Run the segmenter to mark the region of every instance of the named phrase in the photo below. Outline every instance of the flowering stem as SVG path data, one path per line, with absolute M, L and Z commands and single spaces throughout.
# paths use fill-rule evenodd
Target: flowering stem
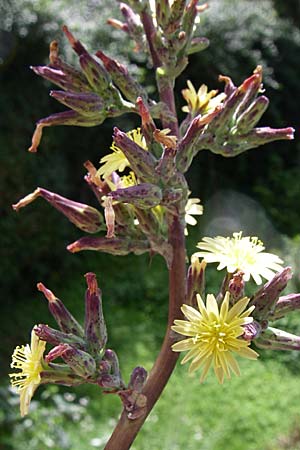
M 170 377 L 175 367 L 178 355 L 171 350 L 171 345 L 173 341 L 170 327 L 173 323 L 174 319 L 179 319 L 182 315 L 180 308 L 185 299 L 186 291 L 186 266 L 185 261 L 186 255 L 185 248 L 184 227 L 178 215 L 170 217 L 169 232 L 169 241 L 173 249 L 173 261 L 169 273 L 169 305 L 168 324 L 164 340 L 159 354 L 146 382 L 142 392 L 147 398 L 147 404 L 145 412 L 142 416 L 137 419 L 133 420 L 128 419 L 127 414 L 124 410 L 114 431 L 111 437 L 106 445 L 105 450 L 125 450 L 129 449 L 138 432 L 142 426 L 162 392 Z

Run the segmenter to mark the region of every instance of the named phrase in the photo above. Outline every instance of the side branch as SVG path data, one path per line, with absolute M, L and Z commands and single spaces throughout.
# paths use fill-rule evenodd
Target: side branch
M 178 216 L 173 216 L 169 228 L 170 244 L 173 246 L 174 256 L 171 268 L 169 272 L 169 312 L 167 329 L 161 349 L 156 361 L 152 369 L 142 392 L 147 398 L 147 406 L 144 415 L 135 420 L 129 420 L 124 410 L 115 429 L 104 450 L 125 450 L 129 449 L 136 436 L 156 402 L 160 396 L 174 369 L 177 361 L 178 355 L 171 350 L 171 346 L 173 342 L 172 336 L 170 328 L 174 320 L 180 318 L 182 314 L 180 308 L 185 299 L 186 291 L 186 266 L 185 261 L 186 255 L 185 251 L 184 228 Z

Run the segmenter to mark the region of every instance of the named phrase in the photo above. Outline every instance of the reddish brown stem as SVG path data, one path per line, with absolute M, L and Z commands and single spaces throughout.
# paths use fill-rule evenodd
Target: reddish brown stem
M 156 402 L 160 396 L 175 367 L 178 356 L 177 353 L 172 352 L 171 347 L 173 340 L 170 328 L 174 320 L 181 317 L 180 307 L 184 301 L 186 293 L 186 266 L 185 262 L 186 254 L 185 249 L 184 228 L 178 216 L 173 216 L 169 228 L 169 240 L 173 248 L 173 261 L 169 273 L 169 310 L 167 330 L 165 336 L 160 352 L 147 380 L 142 392 L 147 398 L 147 407 L 144 415 L 135 420 L 128 419 L 126 411 L 123 412 L 115 429 L 104 450 L 125 450 L 129 449 L 136 436 Z

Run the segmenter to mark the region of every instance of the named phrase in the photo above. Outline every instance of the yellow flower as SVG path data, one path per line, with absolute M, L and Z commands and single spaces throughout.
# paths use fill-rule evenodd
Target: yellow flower
M 226 97 L 225 93 L 222 93 L 216 96 L 218 90 L 213 90 L 209 92 L 206 85 L 202 84 L 197 93 L 194 87 L 190 80 L 187 80 L 188 89 L 182 90 L 182 94 L 187 103 L 187 105 L 182 108 L 182 111 L 189 113 L 193 116 L 199 114 L 203 115 L 208 114 L 215 110 L 216 108 Z
M 31 399 L 34 393 L 41 381 L 40 373 L 42 372 L 43 368 L 42 363 L 44 350 L 45 352 L 46 342 L 39 340 L 33 329 L 31 333 L 31 344 L 16 347 L 13 353 L 11 367 L 21 370 L 15 373 L 9 374 L 12 386 L 17 388 L 18 392 L 20 395 L 20 411 L 22 417 L 28 414 Z
M 124 154 L 120 148 L 113 142 L 111 146 L 113 152 L 101 158 L 100 163 L 103 164 L 97 172 L 98 176 L 104 179 L 108 178 L 112 172 L 116 171 L 123 172 L 125 168 L 129 166 L 129 162 Z M 141 128 L 137 128 L 130 131 L 126 133 L 128 137 L 141 147 L 147 150 L 147 147 L 145 139 L 141 132 Z
M 211 366 L 213 366 L 215 374 L 219 382 L 223 384 L 224 376 L 229 380 L 232 372 L 239 376 L 240 372 L 238 364 L 233 355 L 234 354 L 251 359 L 256 359 L 259 355 L 253 350 L 249 348 L 250 342 L 242 339 L 241 336 L 244 332 L 243 325 L 251 323 L 253 319 L 250 315 L 254 307 L 245 310 L 249 301 L 247 297 L 241 299 L 229 310 L 229 293 L 227 292 L 221 305 L 220 310 L 213 294 L 207 295 L 206 306 L 198 293 L 197 300 L 199 310 L 187 305 L 183 305 L 181 309 L 183 313 L 188 320 L 175 320 L 171 330 L 188 337 L 188 338 L 176 343 L 172 345 L 172 350 L 176 352 L 189 351 L 182 360 L 182 364 L 192 360 L 189 369 L 190 374 L 201 367 L 202 371 L 200 382 L 203 382 Z
M 242 232 L 234 233 L 232 238 L 218 236 L 214 238 L 205 237 L 202 241 L 197 244 L 197 247 L 203 251 L 195 253 L 196 256 L 204 258 L 207 263 L 219 262 L 217 270 L 221 270 L 226 267 L 229 273 L 233 273 L 238 270 L 244 272 L 244 281 L 249 281 L 251 275 L 258 286 L 262 281 L 262 277 L 269 280 L 274 276 L 274 272 L 282 270 L 281 264 L 284 262 L 277 256 L 270 253 L 262 252 L 265 248 L 262 242 L 256 237 L 242 237 Z
M 196 215 L 202 215 L 203 213 L 203 206 L 199 204 L 201 199 L 197 198 L 189 198 L 185 207 L 185 220 L 186 224 L 190 224 L 188 225 L 194 226 L 197 224 L 197 220 L 192 216 Z M 186 227 L 185 230 L 185 235 L 189 235 Z

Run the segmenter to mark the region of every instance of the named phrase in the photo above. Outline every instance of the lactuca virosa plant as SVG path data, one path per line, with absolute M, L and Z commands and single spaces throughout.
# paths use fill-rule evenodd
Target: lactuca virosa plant
M 187 351 L 181 363 L 190 362 L 189 371 L 200 370 L 202 383 L 212 367 L 219 382 L 239 374 L 238 357 L 254 360 L 258 357 L 257 349 L 300 350 L 300 337 L 273 327 L 273 322 L 300 307 L 300 294 L 281 295 L 293 273 L 276 255 L 266 253 L 262 242 L 256 237 L 243 236 L 239 230 L 230 237 L 205 237 L 201 240 L 188 268 L 185 241 L 187 224 L 196 225 L 195 216 L 204 213 L 199 199 L 191 198 L 185 174 L 199 151 L 207 150 L 225 157 L 232 157 L 272 141 L 293 139 L 293 128 L 276 129 L 256 126 L 269 104 L 262 85 L 262 66 L 257 66 L 254 71 L 239 87 L 227 76 L 219 76 L 224 85 L 224 92 L 209 91 L 206 85 L 195 88 L 189 80 L 183 92 L 185 119 L 179 123 L 174 100 L 174 81 L 186 68 L 190 54 L 204 50 L 209 44 L 208 39 L 198 35 L 198 17 L 208 8 L 206 4 L 198 5 L 198 0 L 127 0 L 119 5 L 124 20 L 110 19 L 109 24 L 127 33 L 134 41 L 136 52 L 146 52 L 155 73 L 159 101 L 154 101 L 126 67 L 100 50 L 93 56 L 65 25 L 63 31 L 79 59 L 79 68 L 72 67 L 60 57 L 57 41 L 51 42 L 49 65 L 32 67 L 33 71 L 60 87 L 49 94 L 69 109 L 38 121 L 29 151 L 36 152 L 45 127 L 59 125 L 98 126 L 107 118 L 134 112 L 140 119 L 140 127 L 134 130 L 114 129 L 111 149 L 96 168 L 88 159 L 84 164 L 87 171 L 85 179 L 99 203 L 98 209 L 69 199 L 40 187 L 12 206 L 17 211 L 40 196 L 61 212 L 82 231 L 90 233 L 67 246 L 70 253 L 91 250 L 120 255 L 149 253 L 162 255 L 169 271 L 169 313 L 166 334 L 159 354 L 149 374 L 140 366 L 133 368 L 129 383 L 122 379 L 116 351 L 109 348 L 101 295 L 95 274 L 86 273 L 85 323 L 83 327 L 59 299 L 41 282 L 38 287 L 48 301 L 49 309 L 57 322 L 58 330 L 43 324 L 34 325 L 30 344 L 16 348 L 13 354 L 11 380 L 20 395 L 21 416 L 28 414 L 31 399 L 39 384 L 54 383 L 72 386 L 84 383 L 95 383 L 102 391 L 117 394 L 123 403 L 123 413 L 105 449 L 128 449 L 163 390 L 175 366 L 180 352 Z M 217 263 L 219 270 L 226 270 L 219 292 L 205 293 L 205 271 L 207 263 Z M 260 288 L 254 293 L 247 283 L 251 277 Z M 53 347 L 46 354 L 46 343 Z

